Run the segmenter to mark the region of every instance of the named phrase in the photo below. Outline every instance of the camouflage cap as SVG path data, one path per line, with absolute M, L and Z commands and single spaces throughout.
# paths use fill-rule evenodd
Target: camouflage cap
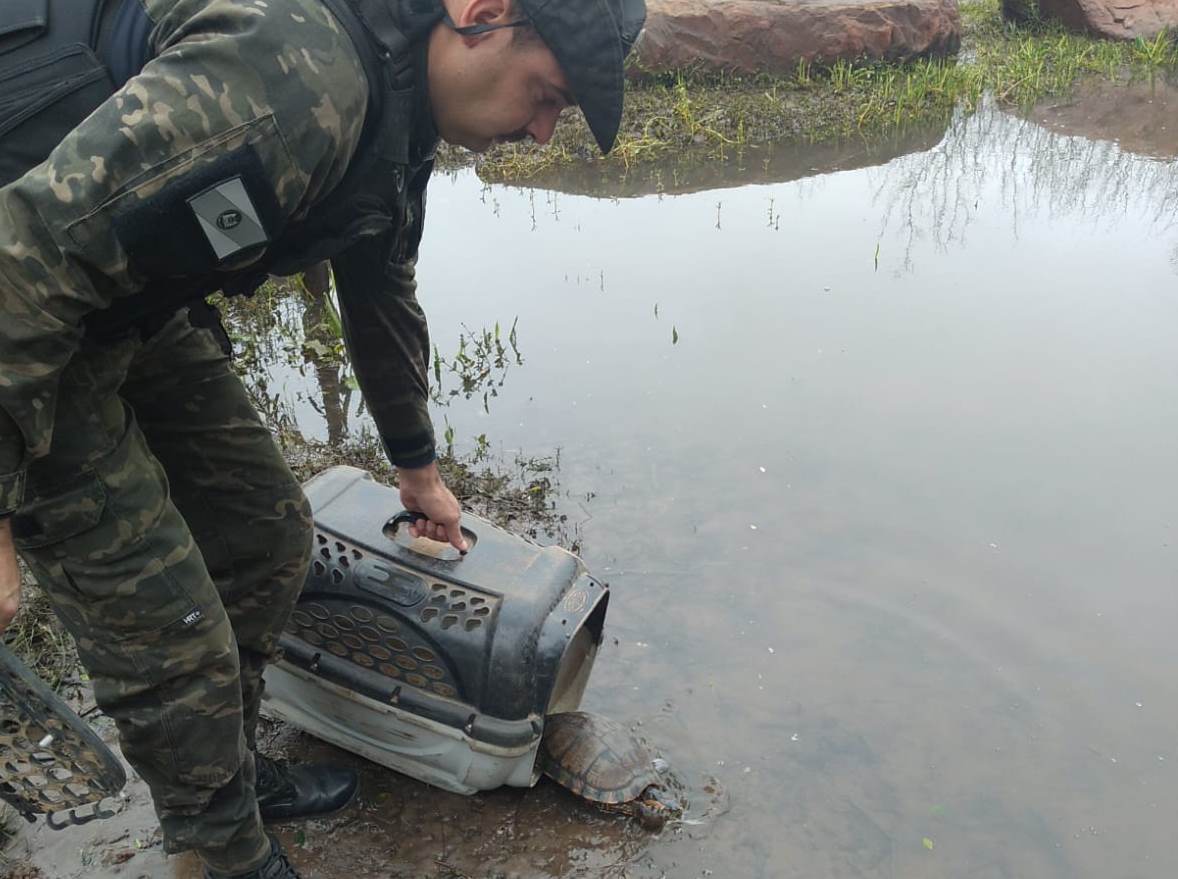
M 615 141 L 622 115 L 624 88 L 624 61 L 642 29 L 646 15 L 645 0 L 519 0 L 520 7 L 555 56 L 569 82 L 570 87 L 603 153 L 608 153 Z

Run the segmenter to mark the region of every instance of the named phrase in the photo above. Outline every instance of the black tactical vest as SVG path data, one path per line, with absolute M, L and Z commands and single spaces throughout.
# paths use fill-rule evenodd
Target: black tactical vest
M 414 155 L 412 138 L 415 84 L 410 54 L 442 16 L 441 4 L 430 0 L 354 0 L 322 0 L 349 33 L 369 82 L 369 101 L 360 142 L 340 184 L 301 221 L 289 223 L 258 260 L 239 272 L 219 272 L 149 285 L 139 293 L 117 301 L 110 309 L 92 313 L 85 321 L 88 335 L 101 338 L 152 322 L 221 289 L 229 295 L 251 294 L 270 274 L 291 275 L 339 253 L 358 238 L 396 230 L 403 238 L 399 250 L 414 252 L 421 233 L 421 201 L 432 166 L 433 145 Z M 0 186 L 6 185 L 43 160 L 73 128 L 150 60 L 148 41 L 151 24 L 136 0 L 0 0 L 5 8 L 0 27 Z

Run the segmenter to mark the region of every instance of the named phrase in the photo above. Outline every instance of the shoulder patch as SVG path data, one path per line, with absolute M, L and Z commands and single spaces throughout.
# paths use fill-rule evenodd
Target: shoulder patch
M 268 238 L 257 211 L 239 175 L 215 184 L 203 192 L 188 199 L 188 203 L 218 260 L 222 261 L 244 250 L 269 243 Z

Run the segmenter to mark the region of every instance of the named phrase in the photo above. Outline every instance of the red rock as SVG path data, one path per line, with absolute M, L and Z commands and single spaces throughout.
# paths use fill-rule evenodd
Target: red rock
M 920 56 L 954 53 L 960 44 L 961 24 L 956 0 L 739 0 L 648 0 L 647 24 L 636 48 L 635 70 L 638 75 L 687 69 L 744 73 L 791 73 L 801 59 L 810 62 L 860 58 L 902 60 Z
M 1057 18 L 1071 29 L 1090 32 L 1099 36 L 1118 39 L 1153 38 L 1163 30 L 1172 29 L 1178 30 L 1178 0 L 1039 0 L 1040 13 L 1046 18 Z

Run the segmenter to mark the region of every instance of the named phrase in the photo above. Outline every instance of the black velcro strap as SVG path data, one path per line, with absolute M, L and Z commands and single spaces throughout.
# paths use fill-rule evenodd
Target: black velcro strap
M 255 150 L 248 145 L 218 157 L 206 164 L 169 182 L 160 191 L 128 208 L 113 220 L 114 231 L 136 271 L 149 279 L 202 276 L 217 271 L 227 260 L 239 264 L 258 254 L 282 232 L 284 218 L 270 181 Z M 209 215 L 205 204 L 226 199 L 225 192 L 234 200 L 244 193 L 258 221 L 238 202 L 226 202 L 223 211 Z M 210 222 L 216 230 L 218 218 L 230 244 L 219 241 L 216 232 L 206 228 Z M 235 232 L 249 229 L 249 236 L 234 238 Z

